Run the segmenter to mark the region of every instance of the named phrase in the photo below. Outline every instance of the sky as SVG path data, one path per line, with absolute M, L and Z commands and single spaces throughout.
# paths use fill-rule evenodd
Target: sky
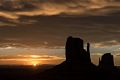
M 105 53 L 111 53 L 114 55 L 115 59 L 115 63 L 120 66 L 120 59 L 119 61 L 120 53 L 120 20 L 120 0 L 1 0 L 0 3 L 0 64 L 22 64 L 26 65 L 39 64 L 54 64 L 62 62 L 65 58 L 64 54 L 65 52 L 64 48 L 66 40 L 67 37 L 70 36 L 79 37 L 83 39 L 85 43 L 90 42 L 91 44 L 91 53 L 92 61 L 97 64 L 99 57 Z

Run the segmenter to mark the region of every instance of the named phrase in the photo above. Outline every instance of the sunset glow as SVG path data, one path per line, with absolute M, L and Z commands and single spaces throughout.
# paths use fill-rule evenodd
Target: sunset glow
M 41 55 L 22 55 L 12 56 L 8 56 L 2 55 L 4 56 L 0 56 L 0 64 L 8 64 L 21 65 L 28 65 L 35 66 L 45 64 L 53 64 L 56 63 L 54 64 L 59 63 L 57 62 L 65 59 L 60 57 L 55 56 Z
M 30 64 L 34 66 L 40 65 L 40 62 L 42 61 L 37 62 L 39 61 L 31 61 L 31 63 Z

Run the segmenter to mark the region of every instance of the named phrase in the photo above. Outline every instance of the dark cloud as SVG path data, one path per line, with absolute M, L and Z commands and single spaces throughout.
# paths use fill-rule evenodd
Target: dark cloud
M 63 46 L 65 43 L 66 37 L 70 35 L 81 37 L 87 41 L 91 41 L 89 42 L 96 43 L 105 41 L 111 41 L 115 40 L 119 43 L 120 41 L 119 36 L 120 30 L 119 26 L 120 26 L 119 20 L 120 21 L 119 11 L 120 7 L 120 3 L 119 0 L 33 0 L 6 0 L 2 0 L 0 4 L 0 21 L 1 19 L 0 28 L 0 44 L 4 43 L 13 44 L 13 43 L 22 45 L 35 46 Z M 47 42 L 47 44 L 44 43 Z
M 82 17 L 76 16 L 78 17 L 53 16 L 45 16 L 27 17 L 23 16 L 20 20 L 20 21 L 31 20 L 35 20 L 39 21 L 31 24 L 18 24 L 15 26 L 9 27 L 11 26 L 6 26 L 0 27 L 0 42 L 3 43 L 14 43 L 18 44 L 19 43 L 25 45 L 32 46 L 30 47 L 37 46 L 43 46 L 43 47 L 47 46 L 51 47 L 58 46 L 64 46 L 65 42 L 67 37 L 71 35 L 73 36 L 77 36 L 83 38 L 86 42 L 90 42 L 95 43 L 111 41 L 115 40 L 119 46 L 120 38 L 119 40 L 120 34 L 120 29 L 119 24 L 120 26 L 119 19 L 120 19 L 119 16 L 92 16 Z M 44 43 L 47 42 L 47 44 Z M 108 45 L 107 43 L 106 45 Z
M 85 15 L 107 15 L 111 13 L 119 12 L 120 6 L 120 2 L 115 0 L 58 0 L 60 1 L 56 0 L 33 0 L 35 1 L 31 0 L 5 0 L 1 1 L 0 7 L 1 13 L 0 11 L 0 16 L 6 17 L 12 19 L 17 19 L 21 17 L 19 16 L 29 16 L 48 15 L 46 16 L 57 15 L 63 14 L 70 15 L 80 15 L 78 16 Z
M 37 8 L 32 2 L 25 1 L 13 0 L 3 0 L 2 2 L 1 0 L 0 10 L 3 11 L 26 11 L 31 10 Z

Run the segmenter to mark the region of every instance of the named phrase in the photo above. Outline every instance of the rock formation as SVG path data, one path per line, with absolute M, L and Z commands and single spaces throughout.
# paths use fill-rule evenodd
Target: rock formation
M 113 68 L 114 66 L 113 54 L 112 56 L 111 53 L 107 53 L 105 54 L 104 54 L 99 62 L 99 67 L 102 68 Z
M 69 62 L 77 62 L 81 63 L 79 62 L 83 63 L 87 63 L 87 64 L 91 63 L 90 56 L 90 51 L 89 47 L 90 49 L 90 45 L 88 42 L 87 47 L 87 52 L 84 48 L 84 41 L 82 39 L 78 38 L 68 37 L 66 44 L 66 61 Z

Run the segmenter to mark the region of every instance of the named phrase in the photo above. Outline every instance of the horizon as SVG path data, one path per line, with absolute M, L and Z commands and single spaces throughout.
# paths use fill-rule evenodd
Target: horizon
M 23 55 L 8 55 L 10 56 L 6 55 L 1 55 L 0 58 L 0 65 L 22 65 L 31 66 L 35 66 L 39 65 L 37 66 L 42 65 L 57 65 L 63 62 L 64 60 L 65 62 L 65 49 L 64 51 L 63 49 L 64 53 L 60 53 L 64 55 L 64 56 L 54 56 L 55 53 L 50 56 L 49 54 L 49 56 L 44 54 L 38 55 L 40 54 L 34 55 L 27 54 Z M 95 54 L 91 54 L 91 60 L 93 64 L 98 65 L 99 61 L 99 57 L 100 59 L 103 54 L 97 54 L 99 53 Z M 114 59 L 115 66 L 120 66 L 119 60 L 120 56 L 118 55 L 113 55 Z

